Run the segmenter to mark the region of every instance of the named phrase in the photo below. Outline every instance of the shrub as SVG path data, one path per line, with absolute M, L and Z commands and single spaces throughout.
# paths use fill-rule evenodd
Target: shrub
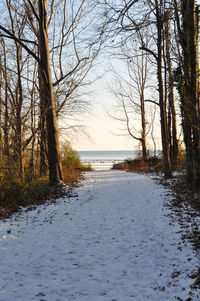
M 145 161 L 142 157 L 138 157 L 138 158 L 131 160 L 132 159 L 128 159 L 121 163 L 115 164 L 114 164 L 112 168 L 115 169 L 120 169 L 133 172 L 146 172 L 155 171 L 157 172 L 162 170 L 163 166 L 163 160 L 159 158 L 155 157 L 150 157 L 146 160 Z
M 78 151 L 73 150 L 69 142 L 65 142 L 62 146 L 61 151 L 61 159 L 63 171 L 64 182 L 68 184 L 72 184 L 78 181 L 79 178 L 81 174 L 81 171 L 88 171 L 92 170 L 91 165 L 83 165 L 77 152 Z
M 184 168 L 186 165 L 186 154 L 185 150 L 180 150 L 178 154 L 177 163 L 179 167 L 183 166 Z
M 48 179 L 45 178 L 41 179 L 35 179 L 30 182 L 25 179 L 21 179 L 11 174 L 7 174 L 3 177 L 2 175 L 0 178 L 0 217 L 6 217 L 13 213 L 17 211 L 22 207 L 32 206 L 37 204 L 41 204 L 52 196 L 52 191 L 50 190 L 49 183 Z
M 11 162 L 10 158 L 2 157 L 0 163 L 0 218 L 5 218 L 9 216 L 20 209 L 20 207 L 30 207 L 44 203 L 47 200 L 56 198 L 66 194 L 66 190 L 63 189 L 61 185 L 50 187 L 48 178 L 34 178 L 28 167 L 26 170 L 23 178 L 20 178 L 19 168 L 18 170 L 14 163 L 15 162 Z M 61 159 L 63 168 L 64 182 L 71 185 L 78 181 L 81 175 L 81 171 L 91 170 L 91 166 L 86 166 L 82 164 L 77 152 L 72 149 L 69 143 L 65 143 L 62 148 Z
M 52 199 L 59 195 L 63 195 L 64 191 L 61 186 L 50 187 L 48 178 L 34 178 L 26 175 L 22 178 L 20 178 L 19 170 L 12 161 L 12 160 L 2 156 L 0 163 L 0 218 L 5 218 L 9 216 L 13 213 L 20 210 L 21 207 L 32 207 L 32 206 L 44 203 L 47 200 Z

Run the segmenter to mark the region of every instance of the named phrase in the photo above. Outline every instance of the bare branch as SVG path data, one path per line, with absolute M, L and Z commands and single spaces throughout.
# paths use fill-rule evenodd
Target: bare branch
M 63 75 L 54 83 L 53 82 L 53 86 L 56 86 L 57 85 L 69 76 L 71 76 L 76 70 L 82 61 L 89 59 L 89 57 L 85 57 L 87 58 L 84 58 L 77 62 L 76 66 L 69 72 L 67 74 Z
M 40 61 L 39 57 L 22 42 L 21 39 L 18 38 L 4 27 L 1 24 L 0 26 L 0 30 L 2 30 L 4 32 L 11 38 L 20 44 L 39 64 L 40 62 Z
M 146 47 L 144 46 L 146 45 L 142 45 L 140 48 L 140 49 L 145 51 L 151 54 L 156 60 L 157 62 L 158 58 L 157 55 L 154 53 L 155 52 L 150 49 Z
M 38 46 L 37 42 L 35 41 L 31 41 L 26 39 L 20 38 L 21 41 L 25 43 L 35 44 L 33 45 Z M 0 34 L 0 37 L 9 38 L 7 39 L 12 39 L 13 41 L 13 37 L 9 36 L 10 35 Z
M 39 17 L 34 6 L 34 5 L 31 0 L 27 0 L 30 6 L 32 11 L 38 22 L 39 23 L 40 22 Z
M 145 99 L 145 102 L 149 102 L 154 104 L 158 106 L 160 106 L 160 104 L 153 100 L 151 100 L 147 99 L 146 101 Z

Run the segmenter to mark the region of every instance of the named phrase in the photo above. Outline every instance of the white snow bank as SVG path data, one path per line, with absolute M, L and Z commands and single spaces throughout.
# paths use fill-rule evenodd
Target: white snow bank
M 167 192 L 163 187 L 158 185 L 148 176 L 118 171 L 97 171 L 85 173 L 86 178 L 77 189 L 78 197 L 60 199 L 54 204 L 39 207 L 35 210 L 12 218 L 0 223 L 0 301 L 27 301 L 31 300 L 50 301 L 108 301 L 160 301 L 187 300 L 191 295 L 193 301 L 199 300 L 197 292 L 191 292 L 190 285 L 194 281 L 186 276 L 198 268 L 198 261 L 190 244 L 180 249 L 180 228 L 178 224 L 170 222 L 169 211 L 163 206 Z

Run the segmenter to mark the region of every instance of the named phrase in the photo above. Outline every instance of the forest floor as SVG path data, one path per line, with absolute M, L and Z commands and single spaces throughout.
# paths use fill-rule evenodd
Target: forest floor
M 117 170 L 88 172 L 84 174 L 85 179 L 78 184 L 72 196 L 58 199 L 53 203 L 42 205 L 31 211 L 24 211 L 0 222 L 0 301 L 27 301 L 31 300 L 44 301 L 132 301 L 173 301 L 177 300 L 188 301 L 195 301 L 200 300 L 200 291 L 199 287 L 200 279 L 199 271 L 200 263 L 198 240 L 198 228 L 200 217 L 190 205 L 175 204 L 175 197 L 170 187 L 170 180 L 167 186 L 159 184 L 159 177 L 154 175 L 131 173 Z

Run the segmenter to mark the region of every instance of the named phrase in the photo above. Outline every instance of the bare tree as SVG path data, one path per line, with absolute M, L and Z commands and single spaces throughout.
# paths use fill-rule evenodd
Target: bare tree
M 0 30 L 9 37 L 13 39 L 31 55 L 37 61 L 40 66 L 41 72 L 41 78 L 43 85 L 42 93 L 43 92 L 42 98 L 44 102 L 45 106 L 46 119 L 47 123 L 48 137 L 48 155 L 49 171 L 50 183 L 53 184 L 57 183 L 62 178 L 62 174 L 59 154 L 58 135 L 57 123 L 56 116 L 55 103 L 53 91 L 53 85 L 51 73 L 48 39 L 47 9 L 47 0 L 38 0 L 37 5 L 30 0 L 24 1 L 24 4 L 32 11 L 38 26 L 38 54 L 32 51 L 24 42 L 24 38 L 18 37 L 12 32 L 4 27 L 5 26 L 0 25 Z M 27 38 L 27 42 L 35 44 L 34 41 L 30 41 Z
M 148 86 L 148 71 L 149 73 L 148 57 L 144 51 L 133 50 L 133 46 L 132 44 L 123 48 L 120 56 L 121 64 L 124 60 L 127 72 L 124 74 L 118 72 L 114 68 L 113 72 L 115 80 L 115 86 L 111 87 L 111 90 L 115 97 L 117 104 L 116 108 L 116 112 L 111 112 L 110 115 L 115 119 L 126 125 L 126 130 L 131 137 L 136 140 L 140 142 L 142 149 L 143 159 L 146 160 L 148 155 L 146 143 L 146 137 L 148 132 L 146 125 L 147 125 L 145 109 L 145 90 Z M 140 127 L 138 124 L 137 118 L 139 117 L 140 123 Z
M 133 36 L 139 37 L 141 45 L 140 49 L 151 55 L 153 60 L 157 67 L 157 74 L 159 98 L 161 135 L 163 152 L 164 166 L 164 172 L 166 177 L 171 176 L 171 165 L 169 149 L 168 123 L 167 118 L 167 107 L 165 95 L 163 75 L 164 75 L 163 70 L 164 67 L 163 62 L 163 43 L 164 23 L 166 22 L 165 13 L 166 6 L 164 5 L 166 1 L 160 0 L 154 0 L 152 1 L 148 0 L 143 3 L 136 1 L 123 1 L 116 4 L 112 1 L 103 1 L 111 12 L 109 15 L 109 23 L 108 27 L 110 28 L 109 33 L 112 34 L 117 32 L 119 34 L 124 33 L 122 39 L 122 43 L 126 43 L 127 39 L 133 38 Z M 149 28 L 149 32 L 152 32 L 155 39 L 155 44 L 153 48 L 149 48 L 145 43 L 141 34 L 140 33 L 147 27 Z M 119 38 L 116 44 L 121 42 Z
M 169 6 L 170 9 L 165 11 L 166 21 L 164 22 L 163 45 L 164 45 L 163 49 L 163 53 L 165 64 L 166 86 L 165 96 L 168 100 L 168 134 L 169 138 L 170 156 L 172 167 L 173 168 L 176 166 L 177 162 L 178 151 L 177 130 L 176 112 L 175 105 L 174 88 L 172 60 L 173 49 L 172 48 L 171 26 L 172 12 L 172 5 Z
M 7 0 L 7 6 L 11 17 L 15 13 L 17 22 L 24 25 L 25 30 L 20 37 L 16 32 L 17 24 L 11 29 L 1 22 L 0 27 L 2 38 L 3 36 L 8 40 L 13 39 L 16 45 L 27 52 L 38 64 L 39 85 L 40 105 L 40 125 L 41 133 L 40 137 L 41 169 L 41 174 L 46 174 L 46 169 L 42 170 L 46 163 L 46 155 L 47 153 L 50 182 L 52 185 L 62 179 L 62 172 L 60 162 L 58 139 L 57 117 L 66 104 L 78 88 L 86 84 L 85 79 L 93 64 L 102 46 L 104 27 L 101 20 L 96 21 L 96 25 L 94 26 L 94 19 L 91 14 L 97 5 L 97 1 L 83 0 L 79 2 L 73 1 L 63 1 L 51 0 L 50 3 L 46 0 L 21 0 L 17 4 L 12 0 Z M 101 29 L 98 34 L 93 28 L 96 26 Z M 48 32 L 51 33 L 49 38 Z M 70 11 L 70 14 L 66 14 Z
M 4 107 L 4 114 L 2 113 L 4 116 L 4 121 L 2 126 L 3 128 L 3 136 L 4 134 L 3 143 L 3 152 L 2 152 L 7 158 L 9 155 L 9 141 L 8 137 L 9 133 L 9 125 L 8 106 L 8 86 L 7 67 L 7 61 L 6 46 L 4 41 L 2 38 L 1 43 L 3 56 L 2 54 L 2 60 L 1 70 L 3 77 L 2 81 L 4 82 L 4 102 L 3 99 L 3 95 L 2 98 L 2 104 Z M 3 88 L 3 84 L 1 87 Z
M 2 156 L 3 150 L 3 146 L 2 131 L 2 105 L 3 107 L 2 92 L 3 79 L 2 68 L 2 57 L 0 54 L 0 159 Z
M 182 116 L 182 123 L 184 136 L 184 140 L 186 148 L 187 166 L 187 173 L 188 181 L 196 185 L 199 183 L 200 163 L 199 142 L 200 144 L 199 130 L 200 126 L 199 122 L 199 97 L 197 92 L 199 88 L 199 72 L 198 49 L 198 24 L 199 8 L 194 0 L 191 1 L 187 0 L 181 1 L 173 0 L 176 22 L 176 26 L 178 34 L 180 46 L 182 51 L 179 62 L 179 66 L 176 70 L 175 75 L 177 86 L 180 96 Z

